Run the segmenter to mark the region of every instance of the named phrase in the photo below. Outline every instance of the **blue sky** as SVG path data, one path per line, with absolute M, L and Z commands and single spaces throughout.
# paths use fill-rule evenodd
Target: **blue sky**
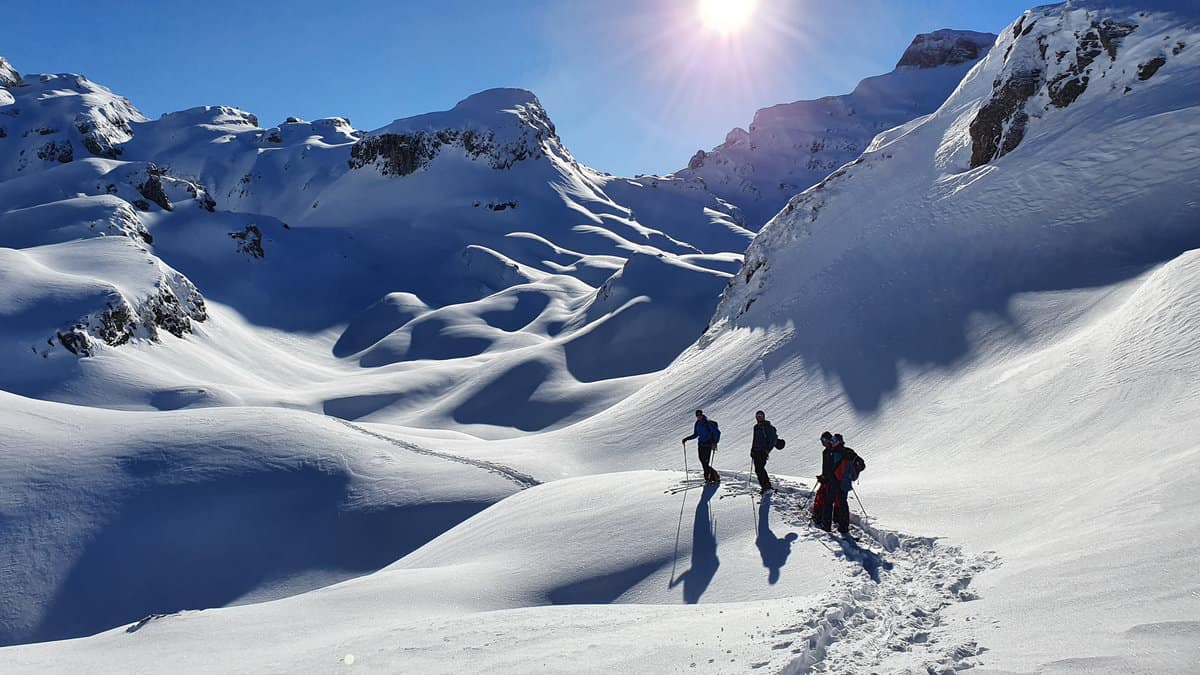
M 191 1 L 40 0 L 10 4 L 0 34 L 0 52 L 22 73 L 77 71 L 127 97 L 148 116 L 205 104 L 233 105 L 254 112 L 267 127 L 293 115 L 307 119 L 336 115 L 347 116 L 358 129 L 374 129 L 400 117 L 449 108 L 467 95 L 489 87 L 514 86 L 533 90 L 548 110 L 566 144 L 578 159 L 596 168 L 618 174 L 664 173 L 681 167 L 697 149 L 718 145 L 731 128 L 749 124 L 756 109 L 777 103 L 849 92 L 861 78 L 890 71 L 914 34 L 946 27 L 998 32 L 1034 2 L 1006 0 L 892 0 L 760 0 L 753 21 L 741 33 L 725 36 L 706 29 L 698 17 L 697 0 L 543 0 L 410 2 L 303 0 L 215 3 Z

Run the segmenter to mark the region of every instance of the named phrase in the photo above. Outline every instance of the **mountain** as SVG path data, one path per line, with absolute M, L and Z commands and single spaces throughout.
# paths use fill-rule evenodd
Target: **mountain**
M 941 30 L 916 36 L 891 73 L 865 79 L 849 94 L 778 105 L 757 111 L 748 131 L 737 127 L 728 133 L 724 143 L 708 151 L 697 151 L 686 168 L 673 174 L 677 176 L 702 179 L 708 190 L 741 208 L 751 229 L 757 230 L 779 211 L 791 197 L 813 185 L 863 152 L 876 134 L 937 110 L 967 73 L 995 42 L 997 35 L 959 30 Z
M 7 248 L 0 267 L 8 293 L 1 310 L 0 349 L 12 365 L 0 377 L 4 389 L 45 399 L 130 410 L 251 402 L 302 408 L 355 419 L 370 415 L 424 427 L 455 426 L 495 435 L 559 425 L 618 400 L 636 385 L 625 378 L 660 370 L 700 334 L 751 236 L 737 210 L 704 190 L 701 181 L 669 178 L 625 179 L 597 173 L 573 160 L 537 99 L 528 91 L 500 88 L 468 97 L 451 110 L 400 120 L 373 132 L 356 131 L 344 117 L 308 122 L 293 118 L 264 129 L 253 114 L 227 107 L 199 107 L 148 120 L 128 101 L 79 75 L 18 76 L 11 70 L 0 115 L 0 243 Z M 206 391 L 185 404 L 170 392 Z

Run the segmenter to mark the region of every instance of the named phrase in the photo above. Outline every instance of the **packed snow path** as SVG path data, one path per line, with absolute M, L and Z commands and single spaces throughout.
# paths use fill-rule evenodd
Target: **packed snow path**
M 813 492 L 802 484 L 775 478 L 776 491 L 759 498 L 757 485 L 747 473 L 726 472 L 720 498 L 745 498 L 759 514 L 764 503 L 786 523 L 798 528 L 797 544 L 816 541 L 847 564 L 847 575 L 814 605 L 794 610 L 797 616 L 789 627 L 775 630 L 774 653 L 751 665 L 756 669 L 785 673 L 836 672 L 840 673 L 895 672 L 952 673 L 979 665 L 973 659 L 987 649 L 974 640 L 944 639 L 939 630 L 948 621 L 941 611 L 954 604 L 976 599 L 968 589 L 975 575 L 999 563 L 992 551 L 971 557 L 955 547 L 939 544 L 935 538 L 908 535 L 882 529 L 853 513 L 852 540 L 813 528 L 809 517 Z M 685 493 L 704 484 L 698 479 L 687 479 L 668 492 Z
M 541 482 L 529 475 L 507 466 L 492 462 L 464 457 L 448 453 L 431 450 L 407 441 L 404 441 L 371 431 L 359 425 L 340 418 L 331 418 L 354 430 L 369 436 L 382 440 L 402 449 L 415 453 L 473 466 L 498 475 L 518 485 L 523 489 L 540 485 Z

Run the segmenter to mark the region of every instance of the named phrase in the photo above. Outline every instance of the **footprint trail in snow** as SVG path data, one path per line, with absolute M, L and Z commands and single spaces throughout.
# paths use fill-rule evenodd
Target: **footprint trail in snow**
M 339 418 L 330 418 L 335 421 L 363 434 L 382 440 L 402 449 L 415 453 L 473 466 L 498 475 L 516 484 L 523 489 L 541 485 L 540 481 L 529 475 L 507 466 L 500 464 L 428 449 L 411 442 L 404 441 L 371 431 L 355 423 Z
M 812 491 L 801 483 L 778 479 L 776 491 L 765 496 L 770 508 L 782 521 L 798 529 L 799 543 L 816 541 L 847 564 L 846 576 L 814 606 L 797 610 L 794 622 L 775 631 L 779 641 L 772 646 L 773 653 L 752 664 L 756 670 L 787 673 L 850 673 L 889 672 L 952 673 L 978 665 L 975 657 L 987 650 L 975 641 L 945 638 L 943 610 L 951 605 L 977 599 L 967 588 L 977 574 L 998 564 L 998 558 L 990 552 L 973 556 L 930 537 L 914 536 L 886 530 L 853 514 L 852 523 L 853 540 L 830 534 L 811 526 L 810 515 Z M 757 508 L 761 501 L 756 485 L 747 488 L 746 473 L 728 473 L 720 498 L 752 498 Z M 698 480 L 686 480 L 667 490 L 676 493 L 704 484 Z

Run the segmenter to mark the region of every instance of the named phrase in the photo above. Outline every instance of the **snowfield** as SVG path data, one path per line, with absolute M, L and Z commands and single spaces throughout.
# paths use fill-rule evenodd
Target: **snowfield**
M 1200 9 L 1180 0 L 1079 0 L 1028 10 L 995 37 L 950 30 L 919 37 L 893 73 L 865 81 L 853 95 L 759 111 L 757 151 L 742 157 L 736 137 L 678 175 L 621 179 L 577 164 L 530 92 L 484 91 L 447 110 L 363 133 L 341 118 L 263 126 L 236 108 L 195 108 L 148 122 L 127 101 L 79 76 L 24 76 L 0 62 L 0 283 L 0 670 L 7 672 L 804 672 L 1191 673 L 1200 661 L 1200 293 Z M 773 208 L 747 184 L 717 180 L 752 165 L 773 184 L 801 179 L 789 148 L 821 105 L 854 107 L 865 145 L 783 198 L 761 230 L 753 214 Z M 869 465 L 857 485 L 851 540 L 817 531 L 808 521 L 822 430 L 841 431 Z M 753 412 L 762 408 L 788 442 L 767 464 L 779 490 L 761 497 L 748 472 Z M 700 482 L 694 443 L 681 447 L 697 407 L 721 423 L 720 486 Z

